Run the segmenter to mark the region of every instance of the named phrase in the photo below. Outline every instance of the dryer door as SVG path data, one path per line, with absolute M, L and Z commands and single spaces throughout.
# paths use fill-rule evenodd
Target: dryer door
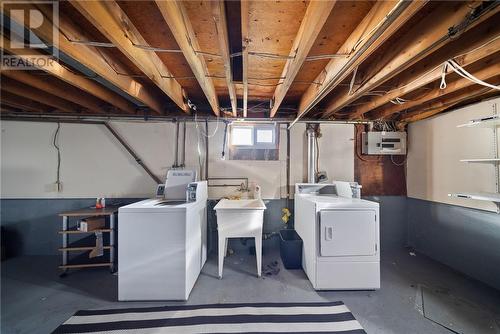
M 375 211 L 369 210 L 321 210 L 320 215 L 320 256 L 367 256 L 376 254 L 377 233 L 376 222 L 376 215 Z

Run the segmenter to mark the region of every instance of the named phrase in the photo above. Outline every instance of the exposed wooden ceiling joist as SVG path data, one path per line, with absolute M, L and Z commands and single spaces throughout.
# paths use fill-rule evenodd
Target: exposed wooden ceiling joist
M 298 116 L 302 116 L 318 103 L 329 92 L 339 85 L 358 65 L 364 61 L 380 46 L 425 5 L 426 1 L 420 1 L 410 2 L 402 1 L 398 2 L 392 1 L 380 1 L 375 4 L 365 18 L 351 34 L 339 50 L 339 53 L 349 54 L 349 57 L 332 59 L 327 65 L 324 70 L 314 81 L 322 83 L 319 85 L 315 84 L 311 84 L 302 97 L 299 105 Z
M 401 104 L 394 104 L 377 112 L 370 114 L 370 119 L 382 119 L 410 108 L 422 105 L 428 101 L 442 97 L 476 84 L 469 79 L 463 78 L 458 79 L 447 83 L 446 88 L 442 89 L 438 87 L 429 92 L 428 92 L 421 97 L 416 99 L 410 100 Z M 480 80 L 487 82 L 498 75 L 500 72 L 500 62 L 496 62 L 490 66 L 488 66 L 472 74 Z M 500 60 L 500 56 L 497 60 Z
M 323 26 L 328 18 L 335 4 L 334 0 L 330 1 L 313 1 L 309 2 L 305 15 L 301 23 L 300 27 L 289 54 L 290 58 L 286 61 L 281 77 L 284 78 L 280 85 L 277 86 L 272 100 L 271 117 L 274 117 L 278 109 L 281 104 L 307 56 Z
M 182 88 L 165 65 L 155 53 L 136 47 L 133 43 L 141 45 L 148 45 L 144 39 L 115 1 L 110 0 L 108 1 L 71 1 L 71 4 L 84 16 L 91 22 L 117 47 L 155 84 L 166 94 L 185 112 L 189 111 Z
M 368 112 L 384 105 L 397 98 L 412 92 L 428 84 L 441 78 L 443 67 L 439 66 L 427 72 L 422 75 L 419 73 L 412 74 L 400 81 L 399 85 L 382 96 L 375 96 L 369 101 L 362 105 L 354 107 L 350 112 L 351 118 L 356 118 Z M 467 53 L 458 57 L 454 56 L 452 57 L 460 66 L 464 67 L 481 60 L 500 50 L 500 25 L 496 29 L 490 32 L 485 32 L 479 31 L 476 42 L 473 42 L 468 46 L 474 48 Z M 446 72 L 449 73 L 452 71 L 449 67 Z
M 163 101 L 146 89 L 142 84 L 130 77 L 120 75 L 113 70 L 95 47 L 90 46 L 80 43 L 73 43 L 60 33 L 58 46 L 60 50 L 73 59 L 94 72 L 101 77 L 117 87 L 130 96 L 136 99 L 153 110 L 159 113 L 163 112 Z M 81 33 L 75 23 L 68 21 L 64 15 L 60 15 L 59 20 L 59 29 L 69 36 L 81 36 Z M 37 29 L 37 36 L 43 40 L 52 40 L 53 31 L 51 25 L 45 24 Z M 26 5 L 26 9 L 33 9 L 34 6 Z M 38 10 L 44 11 L 44 7 L 39 7 Z
M 243 117 L 247 117 L 248 109 L 248 61 L 249 63 L 248 54 L 248 48 L 250 39 L 249 34 L 249 15 L 250 17 L 249 8 L 249 0 L 241 0 L 241 23 L 242 45 L 242 73 L 243 95 Z
M 70 113 L 80 112 L 84 111 L 80 106 L 76 104 L 56 96 L 34 88 L 6 77 L 2 77 L 2 89 L 12 94 L 18 95 L 55 108 L 62 111 Z
M 43 113 L 41 112 L 47 113 L 51 112 L 54 108 L 29 99 L 28 98 L 19 96 L 6 91 L 1 91 L 1 103 L 11 106 L 11 107 L 25 111 Z
M 28 73 L 32 71 L 6 70 L 8 71 L 2 71 L 2 76 L 6 76 L 30 86 L 75 103 L 96 113 L 103 113 L 106 109 L 105 103 L 91 95 L 61 82 L 57 82 L 54 80 L 47 80 L 46 76 L 34 75 Z
M 362 85 L 354 92 L 349 92 L 349 89 L 344 89 L 325 107 L 326 111 L 324 112 L 323 117 L 329 117 L 344 107 L 358 99 L 368 92 L 392 78 L 419 61 L 428 56 L 451 41 L 450 28 L 459 27 L 462 29 L 456 33 L 462 33 L 472 28 L 498 12 L 498 7 L 489 10 L 470 22 L 469 14 L 473 11 L 470 7 L 471 3 L 461 2 L 456 4 L 443 4 L 423 19 L 416 25 L 388 52 L 375 64 L 370 64 L 371 71 L 365 74 L 366 79 Z M 468 24 L 464 27 L 463 25 L 464 21 Z
M 156 3 L 164 19 L 168 25 L 174 37 L 191 68 L 207 99 L 214 113 L 218 116 L 220 112 L 219 104 L 213 81 L 210 77 L 207 77 L 207 67 L 204 58 L 196 53 L 199 49 L 197 39 L 190 22 L 182 1 L 173 0 L 171 1 L 162 1 L 158 0 Z
M 226 10 L 224 0 L 213 0 L 212 3 L 212 9 L 215 22 L 217 28 L 217 32 L 219 44 L 219 48 L 224 64 L 225 75 L 231 104 L 232 113 L 234 117 L 237 117 L 237 99 L 235 87 L 233 80 L 231 65 L 230 50 L 228 32 L 228 28 L 226 16 Z
M 427 118 L 435 115 L 454 106 L 463 102 L 477 99 L 477 98 L 489 96 L 492 89 L 484 86 L 475 85 L 465 89 L 456 94 L 452 97 L 427 103 L 421 106 L 416 110 L 401 115 L 398 120 L 404 122 L 413 122 Z M 496 81 L 498 84 L 498 76 Z
M 61 64 L 55 61 L 38 63 L 34 64 L 38 69 L 42 70 L 67 83 L 76 87 L 109 103 L 119 109 L 131 114 L 135 114 L 136 110 L 135 105 L 117 94 L 112 92 L 95 82 L 80 75 L 76 74 L 62 66 Z M 19 50 L 11 47 L 11 43 L 3 34 L 2 37 L 3 49 L 29 63 L 29 58 L 38 55 L 43 55 L 32 50 L 30 56 L 23 55 L 18 53 Z

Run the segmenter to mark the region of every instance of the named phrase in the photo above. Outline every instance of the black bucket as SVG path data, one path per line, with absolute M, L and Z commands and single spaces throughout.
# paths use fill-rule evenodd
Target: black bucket
M 291 229 L 285 230 L 280 230 L 280 253 L 283 264 L 286 269 L 302 269 L 302 250 L 303 242 L 302 240 L 295 230 Z

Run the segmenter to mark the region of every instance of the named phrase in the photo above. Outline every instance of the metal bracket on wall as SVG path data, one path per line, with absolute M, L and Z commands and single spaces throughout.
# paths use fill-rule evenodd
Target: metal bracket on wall
M 148 167 L 128 144 L 113 128 L 108 122 L 103 123 L 105 126 L 110 132 L 122 145 L 135 160 L 148 174 L 157 184 L 163 183 L 162 182 Z

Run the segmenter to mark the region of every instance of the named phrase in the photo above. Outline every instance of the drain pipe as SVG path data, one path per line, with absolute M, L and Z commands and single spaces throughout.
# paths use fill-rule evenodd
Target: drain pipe
M 209 139 L 208 135 L 206 135 L 205 136 L 205 180 L 208 180 L 209 176 L 208 172 L 209 170 L 209 164 L 208 166 L 209 160 Z M 205 133 L 208 134 L 209 129 L 208 124 L 208 119 L 205 119 Z
M 185 163 L 186 145 L 186 120 L 184 120 L 183 123 L 183 136 L 182 143 L 181 160 L 180 167 L 183 168 L 185 167 Z
M 316 172 L 316 154 L 317 156 L 316 147 L 316 126 L 312 124 L 306 124 L 307 146 L 307 183 L 316 183 L 315 170 Z
M 175 158 L 172 168 L 177 168 L 179 167 L 178 162 L 178 158 L 179 134 L 179 124 L 178 120 L 176 120 L 175 141 L 175 147 L 174 154 Z

